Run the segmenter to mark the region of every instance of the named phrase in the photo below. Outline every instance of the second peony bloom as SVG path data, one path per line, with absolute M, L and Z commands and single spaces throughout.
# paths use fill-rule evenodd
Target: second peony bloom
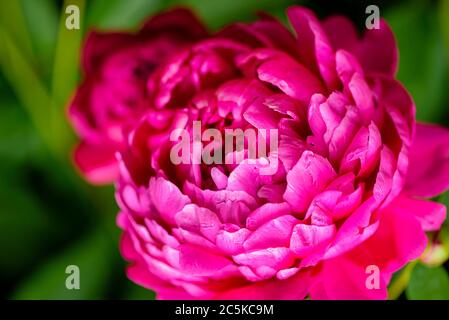
M 117 62 L 122 55 L 133 54 L 133 66 L 147 50 L 134 50 L 145 41 L 138 38 L 117 48 L 108 46 L 111 56 L 99 71 L 96 64 L 86 66 L 87 79 L 78 92 L 71 110 L 76 125 L 84 138 L 92 134 L 101 145 L 91 149 L 86 160 L 78 153 L 78 163 L 100 163 L 116 151 L 117 159 L 107 163 L 119 169 L 116 197 L 120 207 L 118 224 L 123 230 L 120 252 L 130 263 L 127 272 L 133 281 L 156 292 L 159 299 L 302 299 L 308 296 L 313 299 L 385 299 L 392 274 L 422 253 L 427 243 L 426 231 L 438 230 L 445 218 L 446 207 L 426 199 L 437 195 L 449 188 L 449 130 L 433 125 L 415 123 L 415 106 L 409 94 L 395 78 L 398 54 L 394 36 L 384 20 L 378 30 L 368 30 L 360 37 L 351 21 L 335 16 L 320 22 L 312 11 L 302 7 L 290 7 L 287 14 L 295 33 L 265 14 L 259 21 L 249 24 L 236 23 L 208 37 L 200 25 L 184 30 L 189 37 L 180 37 L 182 46 L 168 42 L 166 50 L 153 56 L 157 61 L 145 75 L 145 84 L 129 76 L 129 70 Z M 217 129 L 220 133 L 230 129 L 277 130 L 278 147 L 267 155 L 278 160 L 276 171 L 269 175 L 261 174 L 262 161 L 242 161 L 238 163 L 173 163 L 170 153 L 176 142 L 169 138 L 175 129 L 193 133 L 193 125 L 200 122 L 203 129 Z M 212 147 L 226 158 L 247 152 L 251 146 L 246 139 L 243 145 L 228 154 L 219 143 Z M 97 136 L 120 140 L 103 154 L 104 145 Z M 113 180 L 101 170 L 92 179 L 98 182 Z M 88 87 L 93 74 L 102 75 L 99 87 Z M 130 93 L 137 105 L 130 114 L 126 98 Z M 165 43 L 173 36 L 169 33 L 156 38 Z M 373 269 L 380 276 L 373 283 L 369 277 Z M 164 15 L 154 19 L 162 24 Z M 214 142 L 201 142 L 203 148 Z M 192 137 L 192 149 L 198 141 Z

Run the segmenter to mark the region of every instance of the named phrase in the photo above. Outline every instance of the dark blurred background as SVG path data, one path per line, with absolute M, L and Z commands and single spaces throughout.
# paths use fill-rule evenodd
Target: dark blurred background
M 251 21 L 257 11 L 266 11 L 286 22 L 284 9 L 294 3 L 310 7 L 321 17 L 337 13 L 349 16 L 362 30 L 367 16 L 364 9 L 371 4 L 378 5 L 382 17 L 387 20 L 395 32 L 400 50 L 400 65 L 398 77 L 412 94 L 417 105 L 417 116 L 419 120 L 449 125 L 449 0 L 330 1 L 256 0 L 233 1 L 225 0 L 196 0 L 174 1 L 150 0 L 0 0 L 0 268 L 0 297 L 10 299 L 145 299 L 154 297 L 153 293 L 136 286 L 127 279 L 124 272 L 125 264 L 118 251 L 119 230 L 115 225 L 116 208 L 112 187 L 91 187 L 81 179 L 74 168 L 70 156 L 76 137 L 67 121 L 66 112 L 67 102 L 79 80 L 79 50 L 85 35 L 91 28 L 135 30 L 147 16 L 177 5 L 190 6 L 213 31 L 233 21 Z M 413 299 L 434 298 L 449 299 L 449 282 L 447 260 L 449 253 L 449 229 L 446 223 L 442 233 L 432 236 L 439 244 L 428 265 L 412 263 L 394 277 L 390 290 L 390 298 Z M 65 7 L 75 3 L 81 10 L 82 27 L 80 31 L 70 31 L 65 28 Z M 76 265 L 80 267 L 81 290 L 67 290 L 65 286 L 67 265 Z M 445 194 L 439 200 L 449 205 L 449 195 Z

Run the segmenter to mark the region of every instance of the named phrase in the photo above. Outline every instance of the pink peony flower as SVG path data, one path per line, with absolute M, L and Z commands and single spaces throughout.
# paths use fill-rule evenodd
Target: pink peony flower
M 81 142 L 75 150 L 74 157 L 76 164 L 88 181 L 95 184 L 109 183 L 114 181 L 118 174 L 118 167 L 115 155 L 115 151 L 122 149 L 127 128 L 131 127 L 149 105 L 146 87 L 147 80 L 157 66 L 164 62 L 169 55 L 197 40 L 202 38 L 207 34 L 204 28 L 188 10 L 182 9 L 177 9 L 156 16 L 147 21 L 137 33 L 124 33 L 120 32 L 104 33 L 93 31 L 88 35 L 82 55 L 82 65 L 85 76 L 83 82 L 78 89 L 69 108 L 69 116 L 77 132 L 81 138 Z
M 301 299 L 309 296 L 313 299 L 386 299 L 387 287 L 393 273 L 422 253 L 428 241 L 424 232 L 438 230 L 445 218 L 446 209 L 443 205 L 424 199 L 438 195 L 449 187 L 449 130 L 428 124 L 415 124 L 415 106 L 408 93 L 395 78 L 398 55 L 393 33 L 383 20 L 378 30 L 368 30 L 360 37 L 351 22 L 342 17 L 333 17 L 320 22 L 312 12 L 302 7 L 292 7 L 287 12 L 296 36 L 278 22 L 267 16 L 251 24 L 235 24 L 173 55 L 149 77 L 147 88 L 149 108 L 129 135 L 126 146 L 120 154 L 120 173 L 116 196 L 121 210 L 117 222 L 123 230 L 121 253 L 131 264 L 126 272 L 133 281 L 156 292 L 159 299 Z M 243 161 L 238 164 L 173 164 L 169 155 L 175 143 L 168 138 L 174 129 L 183 128 L 192 133 L 192 121 L 201 121 L 204 128 L 215 128 L 221 131 L 231 128 L 279 129 L 279 148 L 268 157 L 279 159 L 278 167 L 274 175 L 261 175 L 259 169 L 267 163 Z M 372 270 L 378 271 L 378 280 L 368 281 Z M 229 157 L 246 150 L 247 146 L 223 157 Z

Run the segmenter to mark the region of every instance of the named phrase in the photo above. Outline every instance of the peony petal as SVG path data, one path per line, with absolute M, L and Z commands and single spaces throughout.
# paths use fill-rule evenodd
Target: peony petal
M 260 249 L 272 247 L 279 247 L 288 246 L 294 225 L 299 222 L 297 219 L 290 215 L 285 215 L 276 218 L 267 222 L 252 232 L 246 240 L 243 245 L 246 251 L 257 249 Z
M 241 265 L 248 266 L 254 269 L 263 266 L 267 266 L 279 270 L 291 266 L 294 260 L 294 257 L 290 249 L 281 247 L 279 248 L 269 248 L 265 249 L 246 252 L 233 256 L 235 262 Z
M 405 189 L 407 193 L 415 196 L 426 197 L 434 197 L 440 194 L 449 188 L 449 129 L 434 125 L 424 124 L 417 124 L 415 136 L 412 145 L 410 153 L 410 162 L 407 176 Z
M 286 55 L 281 55 L 269 59 L 261 64 L 257 70 L 258 75 L 261 80 L 272 84 L 277 87 L 288 95 L 299 100 L 300 102 L 308 103 L 312 95 L 316 93 L 322 93 L 324 90 L 318 78 L 302 65 Z
M 181 33 L 184 38 L 199 39 L 206 37 L 208 33 L 204 26 L 190 10 L 183 8 L 177 8 L 161 13 L 150 18 L 143 26 L 140 33 L 144 33 L 169 32 Z
M 351 20 L 344 16 L 336 16 L 327 17 L 322 23 L 322 25 L 326 32 L 328 36 L 334 50 L 343 49 L 348 51 L 352 51 L 358 42 L 358 35 L 356 27 Z
M 302 271 L 285 281 L 283 280 L 273 279 L 264 281 L 260 281 L 253 284 L 248 285 L 231 289 L 221 293 L 214 297 L 215 299 L 224 300 L 230 299 L 237 300 L 245 299 L 254 300 L 293 300 L 304 299 L 308 292 L 309 285 L 311 281 L 310 272 L 306 271 Z
M 436 202 L 418 199 L 409 197 L 405 195 L 400 195 L 394 202 L 391 206 L 395 210 L 399 210 L 413 214 L 420 223 L 424 231 L 436 231 L 440 229 L 446 217 L 446 209 L 445 205 Z
M 391 277 L 392 273 L 398 270 L 408 262 L 418 257 L 423 251 L 426 245 L 427 239 L 416 218 L 407 211 L 397 206 L 393 203 L 382 212 L 379 227 L 372 237 L 354 249 L 341 256 L 323 262 L 322 274 L 320 274 L 321 287 L 311 289 L 311 298 L 320 298 L 324 295 L 330 299 L 386 299 L 386 286 Z M 380 289 L 369 289 L 365 284 L 369 274 L 366 269 L 370 266 L 375 266 L 380 269 Z
M 287 187 L 284 196 L 285 201 L 289 203 L 295 211 L 303 212 L 307 209 L 315 195 L 324 189 L 329 182 L 336 176 L 335 172 L 328 160 L 309 151 L 305 151 L 297 163 L 287 175 Z
M 208 190 L 203 190 L 196 186 L 188 182 L 186 182 L 184 186 L 184 193 L 188 195 L 192 200 L 195 203 L 202 207 L 207 208 L 216 213 L 223 223 L 232 223 L 238 225 L 243 225 L 245 222 L 248 215 L 256 206 L 256 202 L 254 198 L 244 191 L 238 191 L 220 190 L 216 191 Z
M 395 201 L 381 212 L 379 227 L 373 235 L 361 245 L 353 250 L 347 253 L 346 257 L 365 267 L 372 264 L 377 265 L 381 271 L 385 280 L 389 281 L 392 273 L 397 271 L 410 261 L 419 257 L 426 247 L 427 242 L 427 238 L 421 224 L 416 217 Z M 382 251 L 377 249 L 382 247 Z
M 359 39 L 356 29 L 353 23 L 345 17 L 339 16 L 334 16 L 325 20 L 323 24 L 334 50 L 343 49 L 356 55 L 366 72 L 382 73 L 386 75 L 393 76 L 396 74 L 398 62 L 398 51 L 394 35 L 392 31 L 385 20 L 380 20 L 380 29 L 371 29 L 366 31 L 362 39 Z
M 220 230 L 217 236 L 216 241 L 217 248 L 219 248 L 224 253 L 229 255 L 233 255 L 238 254 L 244 251 L 243 244 L 248 237 L 251 232 L 247 229 L 243 228 L 234 232 L 230 232 L 225 230 Z
M 338 50 L 336 53 L 336 67 L 338 75 L 346 88 L 355 74 L 358 74 L 363 76 L 364 74 L 363 70 L 356 57 L 350 53 L 344 50 Z
M 318 300 L 324 299 L 328 300 L 365 300 L 369 299 L 378 300 L 385 300 L 387 296 L 386 284 L 383 278 L 379 278 L 379 288 L 367 289 L 366 282 L 369 275 L 366 271 L 367 265 L 360 265 L 354 262 L 350 259 L 346 257 L 341 257 L 329 260 L 324 262 L 318 280 L 310 289 L 310 295 L 311 299 Z
M 372 173 L 372 172 L 379 162 L 382 145 L 381 135 L 377 127 L 374 123 L 371 123 L 368 128 L 362 127 L 357 134 L 343 157 L 341 164 L 340 171 L 345 172 L 355 172 L 361 176 L 367 176 Z
M 171 225 L 176 226 L 175 215 L 176 213 L 183 209 L 186 204 L 190 203 L 190 199 L 186 196 L 181 193 L 177 186 L 161 177 L 156 178 L 151 178 L 149 184 L 148 190 L 151 198 L 152 204 L 156 209 L 164 220 Z
M 298 42 L 300 53 L 300 57 L 303 64 L 317 69 L 327 86 L 332 90 L 338 88 L 338 79 L 336 74 L 335 59 L 335 55 L 330 42 L 320 22 L 312 11 L 306 8 L 297 6 L 294 6 L 287 9 L 287 14 L 290 21 L 297 34 Z
M 392 31 L 385 20 L 381 19 L 379 29 L 371 29 L 366 31 L 361 43 L 357 46 L 357 55 L 366 72 L 381 73 L 391 76 L 395 75 L 397 71 L 399 53 L 394 35 Z
M 131 45 L 134 41 L 133 36 L 129 34 L 117 32 L 109 33 L 104 33 L 93 31 L 87 35 L 81 56 L 82 66 L 86 74 L 90 74 L 96 72 L 98 68 L 106 57 L 110 54 L 111 50 L 116 50 L 128 45 Z
M 310 225 L 302 224 L 297 224 L 294 228 L 292 234 L 290 242 L 290 247 L 293 252 L 299 257 L 305 257 L 309 255 L 314 251 L 321 249 L 327 244 L 329 243 L 336 233 L 336 229 L 335 225 L 321 226 Z
M 368 85 L 364 78 L 361 74 L 355 73 L 352 77 L 350 81 L 348 86 L 355 103 L 359 110 L 360 117 L 365 125 L 368 125 L 371 120 L 372 120 L 375 109 L 374 108 L 374 100 L 373 94 L 371 89 Z
M 266 203 L 255 210 L 249 215 L 246 221 L 246 225 L 248 229 L 253 230 L 257 229 L 262 225 L 276 218 L 287 214 L 291 212 L 290 206 L 286 203 Z
M 116 148 L 105 144 L 93 145 L 86 142 L 81 142 L 74 152 L 74 160 L 84 177 L 92 184 L 104 184 L 112 182 L 118 177 L 119 171 L 117 161 L 115 156 Z
M 227 182 L 228 178 L 222 171 L 215 167 L 214 166 L 211 170 L 211 177 L 213 180 L 217 188 L 221 190 L 221 189 L 225 189 L 227 186 Z
M 183 273 L 194 275 L 203 276 L 210 276 L 219 271 L 230 265 L 231 261 L 222 256 L 195 246 L 189 245 L 182 245 L 179 247 L 180 255 L 180 267 Z
M 184 208 L 175 215 L 176 224 L 183 229 L 203 235 L 204 237 L 213 242 L 215 242 L 215 239 L 221 227 L 221 222 L 215 213 L 208 209 L 199 207 L 195 204 L 186 204 Z

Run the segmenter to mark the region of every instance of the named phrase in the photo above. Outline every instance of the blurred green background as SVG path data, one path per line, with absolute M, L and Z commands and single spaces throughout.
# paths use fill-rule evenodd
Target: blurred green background
M 93 187 L 84 182 L 74 170 L 70 156 L 76 138 L 66 119 L 66 104 L 79 80 L 79 50 L 85 34 L 90 28 L 135 30 L 147 16 L 175 5 L 189 6 L 214 30 L 233 21 L 254 19 L 256 12 L 261 10 L 271 13 L 286 22 L 284 11 L 289 4 L 297 3 L 311 7 L 322 17 L 336 13 L 348 15 L 362 28 L 366 18 L 365 9 L 368 4 L 378 4 L 382 16 L 387 19 L 396 34 L 400 50 L 400 70 L 398 76 L 412 94 L 417 104 L 419 120 L 449 125 L 449 0 L 359 1 L 340 1 L 248 0 L 240 1 L 218 0 L 195 0 L 173 1 L 151 0 L 0 0 L 0 261 L 0 296 L 7 299 L 144 299 L 154 298 L 153 293 L 139 287 L 127 280 L 124 273 L 125 263 L 118 253 L 119 230 L 115 225 L 116 206 L 113 195 L 113 187 Z M 431 256 L 428 265 L 415 262 L 410 264 L 394 276 L 390 290 L 391 298 L 410 299 L 449 299 L 449 283 L 447 258 L 449 254 L 449 229 L 447 222 L 442 232 L 430 237 L 437 243 L 441 243 Z M 77 4 L 81 10 L 82 29 L 78 31 L 70 31 L 65 28 L 65 7 L 70 4 Z M 79 265 L 81 272 L 81 290 L 67 290 L 65 286 L 65 270 L 67 265 Z M 449 194 L 445 194 L 439 200 L 449 205 Z

